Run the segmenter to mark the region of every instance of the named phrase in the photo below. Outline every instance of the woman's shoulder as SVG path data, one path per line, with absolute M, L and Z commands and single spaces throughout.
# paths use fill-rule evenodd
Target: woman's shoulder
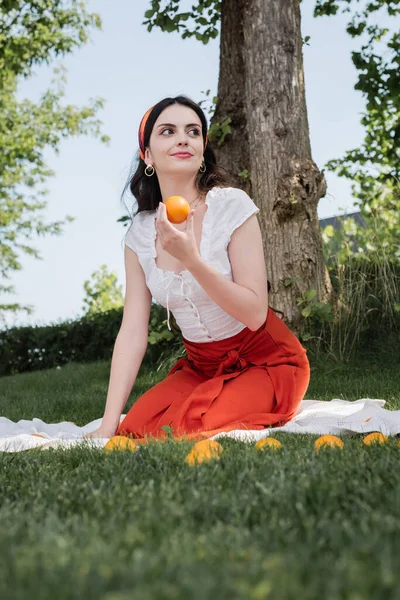
M 229 235 L 246 220 L 252 215 L 258 213 L 259 209 L 255 203 L 245 191 L 239 188 L 233 187 L 217 188 L 214 201 L 211 202 L 213 219 L 215 223 L 215 231 L 223 233 L 228 233 Z
M 125 242 L 132 247 L 135 245 L 143 251 L 148 242 L 151 238 L 151 229 L 148 223 L 148 219 L 152 212 L 143 209 L 142 211 L 138 212 L 131 217 L 125 236 Z
M 238 190 L 239 192 L 244 191 L 239 188 L 238 188 L 231 186 L 225 185 L 227 186 L 215 186 L 211 188 L 211 191 L 215 193 L 222 194 L 222 193 L 227 194 L 231 194 L 235 192 L 235 190 Z
M 133 222 L 135 220 L 141 222 L 147 219 L 151 216 L 154 215 L 155 210 L 142 210 L 135 213 L 135 214 L 132 219 Z
M 237 187 L 229 186 L 215 186 L 211 189 L 211 193 L 219 197 L 224 198 L 235 198 L 242 199 L 249 198 L 251 199 L 249 195 L 242 189 Z
M 145 210 L 141 210 L 133 215 L 131 218 L 129 229 L 136 232 L 139 234 L 143 232 L 146 238 L 149 231 L 148 223 L 149 225 L 149 219 L 154 215 L 154 211 Z
M 224 187 L 220 187 L 214 186 L 211 191 L 216 200 L 216 204 L 225 209 L 229 206 L 232 210 L 248 209 L 256 206 L 252 198 L 245 191 L 240 188 L 230 186 Z

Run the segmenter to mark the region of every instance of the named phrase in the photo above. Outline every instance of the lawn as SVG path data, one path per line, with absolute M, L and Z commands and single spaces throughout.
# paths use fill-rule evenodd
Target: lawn
M 261 452 L 256 447 L 230 439 L 219 440 L 224 449 L 221 458 L 192 468 L 183 462 L 192 445 L 188 442 L 153 442 L 135 452 L 113 452 L 106 454 L 102 449 L 34 450 L 14 454 L 0 453 L 0 598 L 16 600 L 30 598 L 66 600 L 78 598 L 105 600 L 162 600 L 166 599 L 207 600 L 321 599 L 328 600 L 398 599 L 400 595 L 400 480 L 398 436 L 384 445 L 364 446 L 359 436 L 344 439 L 344 449 L 331 448 L 315 452 L 315 436 L 275 432 L 283 448 Z M 38 417 L 49 423 L 73 419 L 79 426 L 102 416 L 107 388 L 110 365 L 109 361 L 84 365 L 70 364 L 64 368 L 0 378 L 0 414 L 14 420 Z M 388 409 L 400 410 L 400 370 L 394 365 L 365 364 L 335 365 L 321 362 L 312 366 L 311 382 L 306 399 L 342 398 L 352 400 L 365 397 L 386 399 Z M 139 395 L 165 375 L 141 372 L 124 412 Z

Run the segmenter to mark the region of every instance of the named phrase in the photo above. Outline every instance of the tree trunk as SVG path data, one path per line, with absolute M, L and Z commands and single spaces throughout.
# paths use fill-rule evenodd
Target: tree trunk
M 220 70 L 216 110 L 211 123 L 219 122 L 230 116 L 232 132 L 220 147 L 214 144 L 218 162 L 229 171 L 234 185 L 243 189 L 252 197 L 260 209 L 259 220 L 262 231 L 268 278 L 271 284 L 268 304 L 284 312 L 286 321 L 293 330 L 298 330 L 301 313 L 295 299 L 311 289 L 317 290 L 316 299 L 327 303 L 331 298 L 332 288 L 322 251 L 322 240 L 317 212 L 318 201 L 326 192 L 325 178 L 312 159 L 305 96 L 299 0 L 222 0 L 220 52 Z M 248 169 L 248 177 L 238 176 L 243 169 Z

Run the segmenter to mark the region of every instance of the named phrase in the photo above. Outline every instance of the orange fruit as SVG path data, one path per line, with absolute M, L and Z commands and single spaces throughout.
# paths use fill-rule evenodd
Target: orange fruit
M 192 466 L 212 459 L 220 460 L 220 455 L 223 450 L 222 446 L 215 440 L 201 440 L 195 444 L 190 452 L 186 457 L 185 460 L 186 463 Z
M 172 223 L 177 224 L 184 222 L 187 218 L 190 212 L 190 206 L 186 199 L 181 196 L 171 196 L 166 199 L 164 203 L 166 208 L 167 216 L 168 220 Z
M 386 442 L 389 438 L 387 436 L 379 432 L 372 432 L 363 438 L 362 443 L 367 444 L 365 445 L 370 445 L 376 442 L 378 442 L 382 444 Z
M 114 436 L 105 444 L 104 448 L 106 452 L 113 450 L 123 450 L 127 449 L 133 451 L 137 451 L 137 445 L 134 440 L 131 439 L 124 436 Z
M 258 441 L 255 445 L 259 450 L 263 450 L 267 447 L 270 447 L 275 450 L 281 447 L 283 447 L 280 441 L 274 438 L 267 437 L 262 439 Z
M 324 435 L 320 437 L 315 441 L 314 445 L 317 450 L 322 447 L 327 446 L 335 447 L 336 446 L 342 448 L 344 447 L 344 443 L 339 437 L 332 435 Z

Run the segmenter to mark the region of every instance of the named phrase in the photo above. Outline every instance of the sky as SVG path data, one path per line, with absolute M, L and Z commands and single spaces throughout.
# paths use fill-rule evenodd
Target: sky
M 98 115 L 103 123 L 102 131 L 112 139 L 108 147 L 93 137 L 77 137 L 63 140 L 58 155 L 51 150 L 45 153 L 48 166 L 55 170 L 55 176 L 47 181 L 47 206 L 43 213 L 43 220 L 47 223 L 73 216 L 76 221 L 65 224 L 63 235 L 32 238 L 30 243 L 40 252 L 41 260 L 21 254 L 22 270 L 14 272 L 7 285 L 15 285 L 15 294 L 1 297 L 3 302 L 30 305 L 34 310 L 32 316 L 22 312 L 15 315 L 9 314 L 0 329 L 24 325 L 49 325 L 83 316 L 84 283 L 104 264 L 117 275 L 119 284 L 125 285 L 123 238 L 126 230 L 117 220 L 127 212 L 120 199 L 137 147 L 137 131 L 141 118 L 148 108 L 164 97 L 185 94 L 198 102 L 206 97 L 204 91 L 211 89 L 210 97 L 217 95 L 219 62 L 219 36 L 205 45 L 193 38 L 182 40 L 180 34 L 162 32 L 156 28 L 150 33 L 143 24 L 145 11 L 150 8 L 150 0 L 90 0 L 87 4 L 89 11 L 101 14 L 102 30 L 93 32 L 89 43 L 71 55 L 49 66 L 37 67 L 32 77 L 22 82 L 18 97 L 37 100 L 49 86 L 54 66 L 62 64 L 67 70 L 65 103 L 83 106 L 92 97 L 103 97 L 105 105 Z M 329 159 L 342 157 L 345 152 L 360 145 L 365 136 L 360 121 L 366 103 L 360 92 L 354 89 L 357 73 L 351 60 L 351 51 L 358 48 L 359 42 L 352 39 L 344 30 L 349 14 L 314 19 L 313 14 L 315 0 L 302 0 L 302 37 L 310 36 L 309 45 L 303 46 L 303 54 L 312 157 L 321 170 Z M 354 209 L 350 182 L 332 173 L 325 172 L 329 192 L 319 201 L 318 212 L 320 219 Z M 190 9 L 192 1 L 183 0 L 181 7 Z

